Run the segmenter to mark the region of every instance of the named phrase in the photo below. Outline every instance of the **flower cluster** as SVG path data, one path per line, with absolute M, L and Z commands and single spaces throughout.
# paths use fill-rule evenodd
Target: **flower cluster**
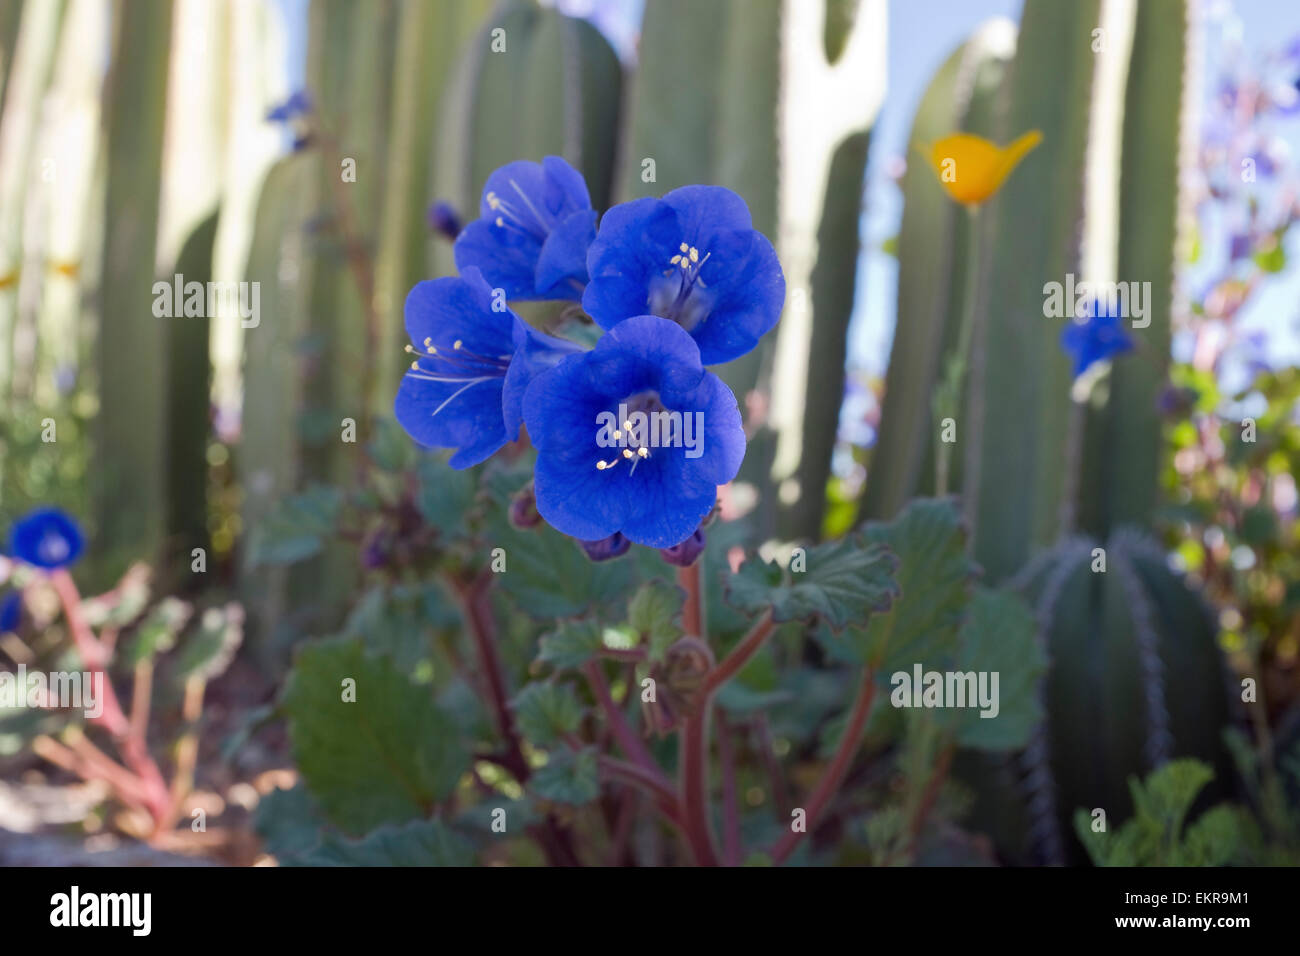
M 526 429 L 537 452 L 534 481 L 536 511 L 553 527 L 582 541 L 593 558 L 617 556 L 631 543 L 682 551 L 714 506 L 718 487 L 735 477 L 746 449 L 737 398 L 707 367 L 747 354 L 777 322 L 784 304 L 785 282 L 773 245 L 754 229 L 745 200 L 723 187 L 691 186 L 625 203 L 598 215 L 581 174 L 561 158 L 549 156 L 540 163 L 513 161 L 487 178 L 477 219 L 460 230 L 453 249 L 459 276 L 419 282 L 405 300 L 405 321 L 413 359 L 398 392 L 394 413 L 407 432 L 423 446 L 455 449 L 449 463 L 461 469 L 483 461 Z M 511 310 L 511 301 L 566 300 L 579 305 L 603 333 L 592 349 L 542 333 Z

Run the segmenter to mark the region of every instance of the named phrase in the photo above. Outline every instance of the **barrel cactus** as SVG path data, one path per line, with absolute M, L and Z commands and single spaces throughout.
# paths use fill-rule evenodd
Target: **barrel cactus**
M 1049 863 L 1082 861 L 1082 849 L 1067 838 L 1076 809 L 1105 810 L 1107 820 L 1116 823 L 1132 811 L 1127 778 L 1142 775 L 1176 757 L 1197 757 L 1214 767 L 1218 781 L 1230 779 L 1230 762 L 1220 734 L 1229 721 L 1228 685 L 1213 618 L 1199 597 L 1168 567 L 1162 550 L 1146 535 L 1127 527 L 1115 530 L 1104 545 L 1086 537 L 1071 537 L 1027 566 L 1008 586 L 1026 596 L 1036 610 L 1040 640 L 1051 664 L 1042 686 L 1047 721 L 1022 757 L 1029 824 L 1029 854 Z

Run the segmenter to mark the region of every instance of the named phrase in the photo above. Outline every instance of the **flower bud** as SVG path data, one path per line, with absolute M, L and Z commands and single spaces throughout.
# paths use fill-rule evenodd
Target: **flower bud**
M 454 207 L 443 199 L 432 203 L 427 212 L 427 220 L 431 229 L 453 242 L 459 235 L 462 229 L 462 223 Z
M 593 561 L 598 562 L 616 558 L 624 554 L 630 549 L 631 541 L 619 532 L 615 532 L 612 536 L 596 541 L 578 541 L 587 555 Z
M 693 564 L 704 551 L 706 543 L 706 536 L 702 529 L 697 529 L 693 534 L 678 544 L 668 548 L 660 549 L 660 554 L 667 563 L 680 567 L 687 567 Z
M 512 498 L 509 508 L 509 520 L 512 526 L 521 529 L 530 529 L 534 527 L 541 521 L 541 517 L 536 508 L 536 501 L 531 481 Z

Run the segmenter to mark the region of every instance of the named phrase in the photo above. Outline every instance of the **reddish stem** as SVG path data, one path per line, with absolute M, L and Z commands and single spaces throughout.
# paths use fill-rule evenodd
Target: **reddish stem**
M 473 637 L 483 679 L 486 683 L 491 704 L 499 732 L 507 747 L 501 762 L 520 783 L 525 783 L 530 775 L 530 768 L 523 753 L 508 700 L 508 694 L 496 645 L 496 623 L 490 607 L 489 579 L 483 575 L 467 585 L 461 584 L 456 587 L 464 616 Z
M 733 736 L 721 708 L 715 706 L 714 713 L 718 729 L 718 747 L 722 770 L 722 790 L 724 819 L 723 840 L 723 859 L 727 866 L 738 866 L 741 861 L 742 850 Z
M 789 831 L 776 844 L 770 854 L 776 866 L 784 863 L 797 846 L 804 834 L 812 831 L 822 812 L 834 796 L 847 773 L 861 741 L 874 697 L 875 686 L 871 668 L 865 668 L 852 711 L 836 751 L 805 807 L 805 827 L 803 831 Z
M 771 633 L 775 627 L 770 609 L 751 629 L 749 633 L 739 642 L 723 660 L 707 674 L 704 684 L 704 693 L 706 699 L 738 672 L 739 672 Z
M 50 581 L 60 600 L 69 629 L 84 665 L 102 686 L 103 709 L 101 715 L 90 720 L 105 727 L 114 738 L 126 764 L 139 779 L 146 796 L 146 806 L 157 824 L 166 818 L 170 806 L 170 792 L 158 767 L 148 752 L 143 736 L 143 728 L 133 729 L 122 709 L 106 670 L 106 654 L 82 614 L 80 594 L 70 574 L 63 568 L 50 573 Z
M 700 577 L 700 562 L 698 561 L 687 567 L 678 569 L 677 576 L 678 584 L 687 592 L 682 615 L 683 627 L 687 635 L 705 638 L 703 599 Z
M 682 719 L 679 743 L 681 805 L 687 839 L 698 864 L 702 866 L 719 866 L 714 848 L 708 804 L 707 741 L 708 737 L 708 706 L 703 704 Z
M 648 772 L 638 765 L 602 755 L 598 759 L 598 765 L 610 777 L 640 788 L 655 798 L 657 806 L 667 819 L 675 825 L 681 826 L 681 817 L 676 794 L 666 780 Z
M 649 750 L 627 722 L 622 710 L 613 699 L 599 661 L 588 661 L 583 666 L 583 671 L 606 719 L 606 724 L 626 756 L 652 777 L 671 789 L 666 778 Z

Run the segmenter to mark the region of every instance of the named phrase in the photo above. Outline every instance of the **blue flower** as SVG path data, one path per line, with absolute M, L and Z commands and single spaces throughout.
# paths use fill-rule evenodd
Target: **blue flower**
M 9 592 L 0 599 L 0 634 L 16 631 L 20 623 L 22 604 L 21 594 L 17 592 Z
M 413 439 L 425 446 L 459 449 L 449 460 L 454 468 L 467 468 L 484 460 L 505 444 L 518 438 L 523 394 L 533 375 L 577 349 L 576 345 L 536 332 L 502 304 L 494 309 L 493 292 L 476 268 L 468 268 L 460 278 L 444 278 L 418 283 L 408 295 L 405 306 L 405 324 L 412 343 L 406 350 L 416 357 L 400 385 L 394 407 L 396 418 Z
M 69 566 L 81 556 L 84 544 L 82 532 L 74 519 L 57 508 L 38 508 L 16 521 L 11 531 L 9 551 L 12 557 L 33 566 L 48 570 L 55 570 Z
M 1134 349 L 1133 341 L 1122 327 L 1120 318 L 1104 310 L 1094 301 L 1092 308 L 1092 315 L 1081 322 L 1075 321 L 1068 322 L 1061 335 L 1061 348 L 1073 361 L 1073 374 L 1076 379 L 1093 364 Z
M 534 485 L 538 513 L 559 531 L 584 541 L 599 541 L 619 532 L 633 542 L 657 548 L 673 547 L 692 535 L 716 501 L 717 486 L 733 479 L 745 454 L 745 438 L 735 397 L 719 378 L 704 369 L 695 340 L 675 323 L 652 315 L 630 317 L 604 334 L 593 350 L 570 356 L 535 377 L 524 396 L 524 420 L 537 451 Z
M 493 286 L 502 288 L 509 299 L 531 300 L 580 299 L 587 280 L 587 251 L 596 233 L 597 213 L 591 207 L 588 190 L 581 174 L 560 157 L 547 156 L 541 164 L 516 160 L 490 174 L 481 199 L 481 218 L 465 226 L 454 246 L 455 263 L 460 271 L 476 267 Z
M 268 122 L 287 123 L 297 117 L 312 112 L 312 101 L 310 95 L 304 90 L 298 90 L 291 94 L 289 98 L 268 111 L 266 118 Z
M 772 243 L 754 229 L 746 203 L 731 190 L 713 186 L 689 186 L 669 192 L 663 199 L 643 198 L 616 206 L 606 213 L 588 255 L 589 282 L 582 300 L 585 311 L 603 328 L 610 329 L 629 316 L 651 313 L 674 321 L 695 337 L 704 365 L 721 364 L 749 352 L 778 321 L 785 299 L 785 280 Z

